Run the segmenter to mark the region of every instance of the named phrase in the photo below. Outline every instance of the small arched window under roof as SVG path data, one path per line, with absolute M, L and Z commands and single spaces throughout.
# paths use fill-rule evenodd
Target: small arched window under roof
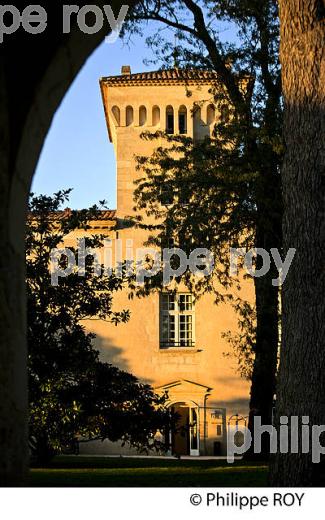
M 172 106 L 170 105 L 169 104 L 166 108 L 166 133 L 169 134 L 174 134 L 174 111 Z
M 215 122 L 215 107 L 213 104 L 209 104 L 207 108 L 207 124 L 210 125 Z
M 160 109 L 156 104 L 152 109 L 152 125 L 154 126 L 158 126 L 160 122 Z
M 179 108 L 178 115 L 179 133 L 182 134 L 186 134 L 187 132 L 187 109 L 185 105 L 181 105 Z
M 133 124 L 134 117 L 134 113 L 133 108 L 132 106 L 127 106 L 126 109 L 126 126 L 129 126 Z
M 120 111 L 119 107 L 115 105 L 115 106 L 112 107 L 112 111 L 115 121 L 116 125 L 119 126 L 120 124 Z
M 147 110 L 145 106 L 140 106 L 139 111 L 139 124 L 140 126 L 144 126 L 146 124 L 147 118 Z

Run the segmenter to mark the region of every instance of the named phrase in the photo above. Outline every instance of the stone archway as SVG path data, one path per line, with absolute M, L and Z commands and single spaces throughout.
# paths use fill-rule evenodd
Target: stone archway
M 85 35 L 77 27 L 73 27 L 70 35 L 62 35 L 62 2 L 43 1 L 42 5 L 48 11 L 48 29 L 41 35 L 31 35 L 21 30 L 7 38 L 0 48 L 0 254 L 0 453 L 0 485 L 23 485 L 27 476 L 28 460 L 27 423 L 27 388 L 26 309 L 24 279 L 24 234 L 28 193 L 42 147 L 54 115 L 63 97 L 85 61 L 106 35 L 107 28 L 93 35 Z M 114 12 L 119 13 L 123 0 L 114 0 L 110 2 Z M 105 0 L 92 2 L 101 7 L 106 4 Z M 131 8 L 137 1 L 127 1 Z

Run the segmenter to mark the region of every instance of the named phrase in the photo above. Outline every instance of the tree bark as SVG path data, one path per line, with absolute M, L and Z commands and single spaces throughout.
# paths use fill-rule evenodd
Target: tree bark
M 308 416 L 310 424 L 325 425 L 325 315 L 324 304 L 325 288 L 324 265 L 325 237 L 324 212 L 325 208 L 324 147 L 325 74 L 323 57 L 325 36 L 324 23 L 324 3 L 320 0 L 279 0 L 281 32 L 281 45 L 280 52 L 285 109 L 284 132 L 286 151 L 282 172 L 284 210 L 283 231 L 285 252 L 290 247 L 296 248 L 296 254 L 284 284 L 282 293 L 283 297 L 282 343 L 276 409 L 276 421 L 278 425 L 280 416 Z M 303 455 L 300 442 L 298 454 L 276 454 L 271 462 L 270 481 L 272 485 L 289 486 L 313 485 L 317 483 L 318 465 L 312 463 L 311 451 Z

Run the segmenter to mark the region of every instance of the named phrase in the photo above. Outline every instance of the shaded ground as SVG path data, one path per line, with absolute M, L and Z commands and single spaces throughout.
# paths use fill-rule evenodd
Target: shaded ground
M 85 457 L 81 456 L 71 457 L 60 456 L 55 458 L 48 468 L 34 468 L 30 470 L 29 485 L 34 486 L 66 487 L 70 486 L 93 487 L 218 487 L 258 487 L 267 485 L 267 465 L 262 463 L 247 463 L 240 461 L 228 465 L 225 460 L 178 460 L 124 458 Z

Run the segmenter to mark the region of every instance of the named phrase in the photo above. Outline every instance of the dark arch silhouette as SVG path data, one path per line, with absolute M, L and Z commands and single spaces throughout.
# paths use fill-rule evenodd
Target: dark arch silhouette
M 62 7 L 66 2 L 43 1 L 42 5 L 48 13 L 48 25 L 44 33 L 37 35 L 28 34 L 21 28 L 15 33 L 4 37 L 4 42 L 0 46 L 0 239 L 0 438 L 0 485 L 23 485 L 26 481 L 28 466 L 27 417 L 26 310 L 24 279 L 24 233 L 28 193 L 42 147 L 53 117 L 65 94 L 86 60 L 108 33 L 106 24 L 100 32 L 93 35 L 86 35 L 81 32 L 72 17 L 71 34 L 62 34 Z M 124 1 L 113 0 L 110 2 L 116 17 Z M 103 0 L 92 2 L 100 7 L 108 3 Z M 130 8 L 137 3 L 133 0 L 127 0 Z M 81 7 L 88 4 L 83 1 L 77 4 Z

